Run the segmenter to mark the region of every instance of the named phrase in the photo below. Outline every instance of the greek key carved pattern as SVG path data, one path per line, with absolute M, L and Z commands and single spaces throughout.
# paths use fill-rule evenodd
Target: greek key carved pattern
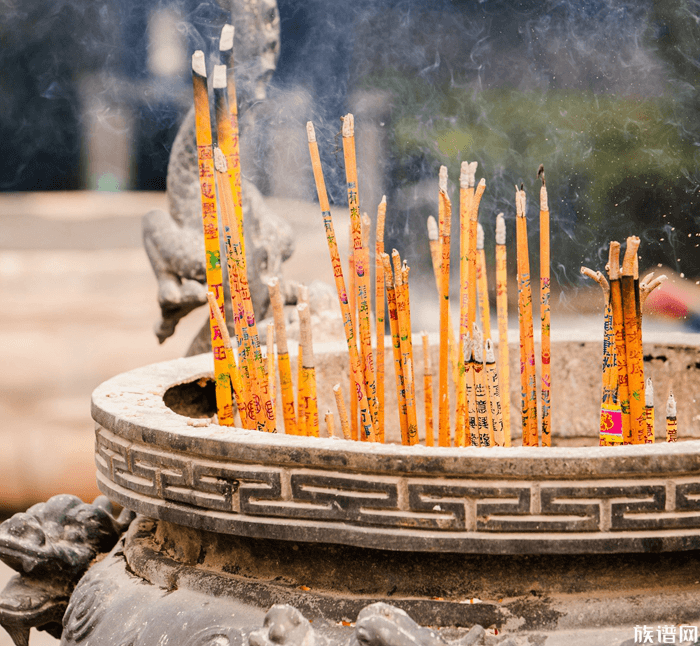
M 287 519 L 291 521 L 342 523 L 353 526 L 466 533 L 471 532 L 537 534 L 546 532 L 569 533 L 590 533 L 700 528 L 700 477 L 680 477 L 672 481 L 653 479 L 640 483 L 633 481 L 590 483 L 555 482 L 495 482 L 455 478 L 365 474 L 298 467 L 288 468 L 210 460 L 172 453 L 127 441 L 98 426 L 96 441 L 96 462 L 99 471 L 116 485 L 140 495 L 201 509 L 227 513 L 254 522 L 258 519 Z

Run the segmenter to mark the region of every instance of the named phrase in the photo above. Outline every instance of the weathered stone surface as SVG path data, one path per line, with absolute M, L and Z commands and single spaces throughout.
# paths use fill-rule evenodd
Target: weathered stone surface
M 700 455 L 696 441 L 641 446 L 558 448 L 516 447 L 505 449 L 407 447 L 266 434 L 213 425 L 195 429 L 163 404 L 163 393 L 174 384 L 201 379 L 210 368 L 211 357 L 200 356 L 139 369 L 106 382 L 93 394 L 93 416 L 97 422 L 96 456 L 100 489 L 124 505 L 146 515 L 210 531 L 287 540 L 331 542 L 394 550 L 482 553 L 560 553 L 649 552 L 700 548 L 700 505 L 695 498 L 700 491 Z M 329 352 L 317 355 L 327 371 L 343 357 Z

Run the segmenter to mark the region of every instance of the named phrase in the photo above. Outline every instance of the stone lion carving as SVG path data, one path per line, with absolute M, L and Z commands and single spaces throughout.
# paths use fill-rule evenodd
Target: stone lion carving
M 168 168 L 167 183 L 168 212 L 153 210 L 144 217 L 143 226 L 144 245 L 158 282 L 158 299 L 162 316 L 156 325 L 156 335 L 161 343 L 173 334 L 178 321 L 192 310 L 206 303 L 205 255 L 201 217 L 201 205 L 194 126 L 194 113 L 192 108 L 184 119 L 172 147 Z M 241 133 L 250 129 L 266 96 L 266 87 L 276 66 L 279 49 L 279 17 L 275 0 L 231 0 L 230 7 L 219 0 L 220 6 L 231 9 L 236 31 L 235 41 L 236 75 Z M 269 277 L 281 275 L 281 265 L 293 252 L 293 237 L 290 227 L 267 207 L 259 191 L 252 182 L 243 179 L 243 205 L 249 282 L 256 315 L 261 318 L 267 309 L 269 300 L 266 284 Z
M 318 646 L 316 635 L 311 625 L 301 612 L 292 606 L 285 604 L 278 604 L 271 607 L 265 616 L 263 627 L 249 634 L 249 646 Z
M 354 633 L 348 646 L 447 646 L 447 642 L 434 630 L 420 626 L 403 610 L 385 603 L 380 602 L 365 607 L 359 614 L 357 619 Z

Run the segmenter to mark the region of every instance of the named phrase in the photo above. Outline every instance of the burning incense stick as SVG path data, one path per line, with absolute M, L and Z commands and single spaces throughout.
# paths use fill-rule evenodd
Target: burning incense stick
M 530 280 L 526 214 L 526 199 L 525 192 L 521 184 L 520 190 L 516 187 L 516 224 L 519 307 L 521 362 L 521 386 L 523 441 L 524 446 L 538 446 L 537 411 L 537 401 L 534 350 L 534 342 L 532 308 L 532 298 Z
M 326 423 L 327 435 L 329 437 L 335 437 L 334 424 L 334 418 L 332 413 L 330 409 L 328 409 L 324 416 L 325 425 Z
M 348 258 L 348 283 L 349 291 L 348 295 L 351 321 L 353 330 L 358 331 L 357 320 L 357 297 L 355 271 L 354 248 L 353 241 L 352 224 L 350 224 L 348 239 L 349 243 Z M 350 400 L 350 413 L 352 436 L 354 440 L 363 440 L 359 432 L 357 400 L 351 397 Z M 356 392 L 358 388 L 358 383 L 352 370 L 350 372 L 350 393 Z
M 428 334 L 425 331 L 421 333 L 422 341 L 424 365 L 424 411 L 425 409 L 426 446 L 434 446 L 434 428 L 433 405 L 432 372 Z
M 268 323 L 266 339 L 266 367 L 268 379 L 268 385 L 270 401 L 272 402 L 272 408 L 276 426 L 276 382 L 274 342 L 275 327 L 274 323 Z
M 470 331 L 476 321 L 477 303 L 477 292 L 478 288 L 477 279 L 478 254 L 477 249 L 478 227 L 478 211 L 481 199 L 485 190 L 485 179 L 482 178 L 475 189 L 474 197 L 472 201 L 470 217 L 469 240 L 468 277 L 468 324 Z
M 466 387 L 467 417 L 465 423 L 465 429 L 468 425 L 470 435 L 471 445 L 477 447 L 481 445 L 478 428 L 476 398 L 475 391 L 475 368 L 476 364 L 473 355 L 473 342 L 469 335 L 465 341 L 464 352 L 464 358 L 466 379 L 465 380 Z
M 490 310 L 488 292 L 488 282 L 486 270 L 486 262 L 484 244 L 484 232 L 482 224 L 477 222 L 477 291 L 483 331 L 485 338 L 491 338 Z
M 469 318 L 468 314 L 469 300 L 469 243 L 470 221 L 474 192 L 475 175 L 477 163 L 462 162 L 460 170 L 460 293 L 459 336 L 458 348 L 456 354 L 459 358 L 463 357 L 465 340 L 469 334 Z M 466 387 L 464 362 L 460 360 L 455 381 L 457 388 L 457 402 L 455 432 L 455 444 L 460 447 L 465 445 L 465 425 L 467 416 Z
M 196 138 L 202 208 L 202 216 L 205 244 L 205 253 L 208 260 L 205 264 L 208 289 L 215 293 L 218 308 L 222 308 L 224 304 L 223 278 L 221 269 L 216 200 L 211 128 L 207 90 L 206 70 L 203 51 L 196 51 L 192 58 Z M 217 413 L 220 425 L 233 425 L 233 403 L 230 386 L 219 379 L 220 375 L 228 373 L 228 362 L 221 334 L 217 332 L 216 322 L 212 311 L 210 318 L 211 341 L 215 364 Z
M 677 421 L 676 402 L 672 392 L 669 392 L 666 409 L 666 442 L 677 442 Z
M 623 444 L 632 444 L 632 440 L 629 411 L 629 391 L 625 335 L 619 262 L 620 244 L 616 241 L 611 241 L 609 249 L 609 258 L 607 268 L 610 285 L 610 301 L 615 339 L 615 351 L 617 366 L 618 399 L 621 411 Z
M 499 368 L 502 397 L 502 409 L 505 446 L 511 446 L 510 413 L 509 350 L 508 345 L 508 311 L 507 276 L 506 227 L 503 213 L 498 213 L 496 227 L 496 278 L 497 312 L 499 335 Z
M 334 394 L 338 411 L 343 437 L 347 440 L 353 440 L 352 436 L 346 407 L 343 398 L 340 384 L 336 384 L 332 389 Z
M 596 272 L 586 267 L 581 267 L 581 273 L 597 282 L 603 291 L 605 307 L 602 373 L 603 373 L 599 435 L 599 446 L 606 446 L 623 443 L 622 424 L 622 415 L 618 399 L 618 383 L 614 328 L 609 284 L 601 272 Z
M 435 279 L 437 292 L 439 297 L 441 286 L 441 250 L 439 236 L 438 224 L 433 216 L 429 216 L 427 220 L 427 228 L 432 265 Z M 448 310 L 449 315 L 450 325 L 448 329 L 448 348 L 451 364 L 452 362 L 453 379 L 456 385 L 458 383 L 459 367 L 456 341 L 453 328 L 451 323 L 452 319 L 451 309 Z
M 655 441 L 655 421 L 654 398 L 653 386 L 651 378 L 648 378 L 646 382 L 645 397 L 645 444 L 653 444 Z
M 369 241 L 371 222 L 367 214 L 363 214 L 361 222 L 362 226 L 361 233 L 361 248 L 359 258 L 360 266 L 356 256 L 356 263 L 359 279 L 357 286 L 358 301 L 358 316 L 360 336 L 360 345 L 362 353 L 364 381 L 372 414 L 376 427 L 378 403 L 374 363 L 372 349 L 371 327 L 370 314 L 371 309 L 370 278 L 370 264 Z
M 449 304 L 450 243 L 451 213 L 451 204 L 447 194 L 447 170 L 446 166 L 441 166 L 439 177 L 440 244 L 441 254 L 440 273 L 441 277 L 439 293 L 440 303 L 440 319 L 439 372 L 439 415 L 438 438 L 439 446 L 450 446 L 449 392 L 448 371 L 449 360 L 448 349 L 448 331 L 451 327 Z
M 485 363 L 487 385 L 490 404 L 494 443 L 495 446 L 506 446 L 506 439 L 504 430 L 499 379 L 493 345 L 491 339 L 486 339 L 486 365 Z
M 244 219 L 242 203 L 242 188 L 240 158 L 238 112 L 234 67 L 234 26 L 227 24 L 222 27 L 219 46 L 221 60 L 226 62 L 227 69 L 225 76 L 224 83 L 227 93 L 227 100 L 223 103 L 228 105 L 229 118 L 227 120 L 230 124 L 230 148 L 223 151 L 227 156 L 227 160 L 229 167 L 229 177 L 234 203 L 235 218 L 239 229 L 243 261 L 245 262 Z M 223 148 L 221 140 L 221 132 L 219 128 L 219 146 Z
M 226 381 L 226 387 L 232 387 L 236 403 L 239 413 L 242 427 L 248 429 L 255 428 L 255 424 L 250 421 L 247 415 L 247 408 L 245 400 L 243 396 L 243 388 L 239 371 L 236 364 L 231 341 L 222 311 L 219 307 L 215 296 L 212 292 L 208 291 L 207 296 L 211 314 L 215 321 L 217 328 L 217 334 L 220 334 L 225 351 L 228 368 L 228 373 L 216 374 L 216 381 Z M 230 378 L 230 384 L 227 382 Z
M 307 129 L 310 153 L 320 206 L 324 220 L 324 224 L 336 282 L 336 286 L 339 298 L 350 359 L 351 374 L 359 385 L 356 394 L 361 416 L 362 432 L 370 441 L 375 441 L 376 437 L 369 411 L 369 406 L 361 375 L 361 366 L 354 329 L 350 315 L 350 309 L 336 240 L 329 205 L 313 123 L 308 122 Z
M 308 303 L 302 303 L 297 306 L 300 322 L 300 341 L 303 352 L 302 381 L 302 390 L 304 397 L 304 405 L 306 421 L 306 436 L 319 437 L 319 426 L 317 396 L 314 355 L 313 351 L 311 321 Z
M 481 446 L 489 447 L 494 445 L 494 439 L 490 416 L 486 380 L 484 369 L 483 342 L 483 336 L 476 323 L 474 325 L 474 341 L 473 346 L 474 368 L 474 382 L 475 386 L 474 390 L 476 407 L 476 420 L 480 443 Z
M 342 139 L 347 185 L 347 192 L 354 253 L 355 275 L 355 287 L 358 291 L 358 306 L 360 306 L 359 295 L 363 292 L 367 298 L 369 294 L 369 267 L 362 254 L 361 218 L 359 208 L 359 193 L 355 147 L 354 124 L 354 116 L 349 113 L 343 118 Z M 370 366 L 364 366 L 363 374 L 367 376 L 371 375 L 371 379 L 364 381 L 372 426 L 374 426 L 377 416 L 376 384 L 374 380 L 373 369 L 370 357 Z M 371 356 L 371 336 L 369 322 L 369 309 L 357 315 L 360 322 L 360 344 L 363 348 L 363 336 L 369 339 L 369 351 Z M 372 437 L 376 440 L 376 430 L 373 429 Z M 369 435 L 364 438 L 369 440 Z
M 383 253 L 381 257 L 383 264 L 389 318 L 395 371 L 399 417 L 402 441 L 403 444 L 408 444 L 408 424 L 405 381 L 403 370 L 398 312 L 394 279 L 389 254 Z
M 550 219 L 547 192 L 545 181 L 544 166 L 540 165 L 537 176 L 541 178 L 542 184 L 540 192 L 540 285 L 541 329 L 541 412 L 541 424 L 542 446 L 551 446 L 551 396 L 551 374 L 550 365 L 551 353 L 550 330 Z
M 268 286 L 273 313 L 277 345 L 277 356 L 285 433 L 290 434 L 297 434 L 293 385 L 290 360 L 288 349 L 284 309 L 278 278 L 274 277 L 269 281 Z
M 387 206 L 386 196 L 383 196 L 378 208 L 377 217 L 375 259 L 375 296 L 376 328 L 376 362 L 377 414 L 377 432 L 379 442 L 385 442 L 384 420 L 385 416 L 384 400 L 385 376 L 385 309 L 384 276 L 383 264 L 381 256 L 384 251 L 384 234 L 386 210 Z
M 632 236 L 627 238 L 627 244 L 623 260 L 620 278 L 627 359 L 627 365 L 629 392 L 629 409 L 632 443 L 644 443 L 645 432 L 644 427 L 644 383 L 643 354 L 639 326 L 638 307 L 635 286 L 635 268 L 638 248 L 640 241 L 638 237 Z

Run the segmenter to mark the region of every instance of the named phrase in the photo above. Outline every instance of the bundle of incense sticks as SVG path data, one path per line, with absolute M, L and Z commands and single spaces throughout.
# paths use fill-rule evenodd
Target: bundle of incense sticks
M 653 273 L 644 278 L 640 285 L 638 274 L 638 250 L 640 242 L 638 237 L 629 236 L 621 269 L 619 261 L 620 243 L 615 241 L 610 242 L 607 268 L 609 283 L 601 273 L 582 266 L 581 273 L 596 281 L 602 288 L 605 301 L 603 359 L 603 384 L 601 400 L 600 445 L 654 443 L 654 412 L 652 382 L 650 378 L 645 381 L 644 376 L 642 341 L 642 306 L 648 294 L 662 284 L 666 277 L 662 275 L 652 281 Z

